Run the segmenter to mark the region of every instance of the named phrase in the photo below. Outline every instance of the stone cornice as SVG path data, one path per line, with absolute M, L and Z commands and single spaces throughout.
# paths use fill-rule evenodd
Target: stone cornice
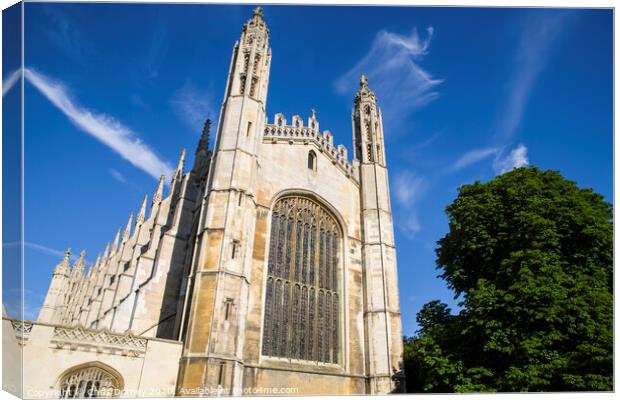
M 50 341 L 51 345 L 59 349 L 66 348 L 73 350 L 79 349 L 83 351 L 91 351 L 99 353 L 109 353 L 120 354 L 130 356 L 138 356 L 146 352 L 148 341 L 157 341 L 175 343 L 180 342 L 163 339 L 138 336 L 130 332 L 124 333 L 116 333 L 104 328 L 99 330 L 88 329 L 81 326 L 66 326 L 4 318 L 3 319 L 9 320 L 11 324 L 19 343 L 23 345 L 27 343 L 31 334 L 34 325 L 40 325 L 54 329 Z

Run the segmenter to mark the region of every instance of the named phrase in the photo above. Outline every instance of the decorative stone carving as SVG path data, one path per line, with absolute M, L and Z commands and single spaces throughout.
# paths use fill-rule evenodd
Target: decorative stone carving
M 317 144 L 320 150 L 329 156 L 335 164 L 340 166 L 346 174 L 352 177 L 355 176 L 352 164 L 348 161 L 346 148 L 343 145 L 333 146 L 333 137 L 329 131 L 326 131 L 322 134 L 317 130 L 309 126 L 305 128 L 301 119 L 297 116 L 293 116 L 293 125 L 287 125 L 286 120 L 283 115 L 278 113 L 275 117 L 274 124 L 266 124 L 263 138 L 265 142 L 276 143 L 281 140 L 293 144 L 307 144 L 311 141 Z
M 52 342 L 63 347 L 67 345 L 70 346 L 79 345 L 87 347 L 93 347 L 93 350 L 98 347 L 102 348 L 115 349 L 119 350 L 119 352 L 128 350 L 130 355 L 133 353 L 143 353 L 146 349 L 147 343 L 147 339 L 134 336 L 130 334 L 117 334 L 104 330 L 95 331 L 85 329 L 81 327 L 55 327 Z
M 97 365 L 89 365 L 75 370 L 71 370 L 64 374 L 60 381 L 60 398 L 103 398 L 116 397 L 116 391 L 122 389 L 122 379 L 118 374 L 107 370 Z
M 29 337 L 32 330 L 33 324 L 29 322 L 20 320 L 11 320 L 10 322 L 16 336 L 18 343 L 23 346 L 28 342 Z

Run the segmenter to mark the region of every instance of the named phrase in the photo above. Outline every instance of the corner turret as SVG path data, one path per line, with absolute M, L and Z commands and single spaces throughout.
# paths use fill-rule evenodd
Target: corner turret
M 40 322 L 55 324 L 61 322 L 67 307 L 67 295 L 70 289 L 70 280 L 71 272 L 70 265 L 71 249 L 67 249 L 61 262 L 55 267 L 48 291 L 37 320 Z M 79 259 L 77 263 L 79 268 Z

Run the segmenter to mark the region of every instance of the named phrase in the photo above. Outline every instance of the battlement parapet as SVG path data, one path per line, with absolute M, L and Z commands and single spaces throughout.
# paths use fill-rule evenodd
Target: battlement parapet
M 347 176 L 352 177 L 356 180 L 356 176 L 353 166 L 349 161 L 347 148 L 341 144 L 334 146 L 333 141 L 333 137 L 330 131 L 326 130 L 321 133 L 319 129 L 319 125 L 314 112 L 308 120 L 308 125 L 304 126 L 303 121 L 298 115 L 292 116 L 292 125 L 288 125 L 285 117 L 281 114 L 276 114 L 272 124 L 266 123 L 263 139 L 264 141 L 274 143 L 282 141 L 292 144 L 299 143 L 306 144 L 312 141 L 318 146 L 319 150 L 327 155 L 332 160 L 333 164 L 337 165 L 344 171 Z

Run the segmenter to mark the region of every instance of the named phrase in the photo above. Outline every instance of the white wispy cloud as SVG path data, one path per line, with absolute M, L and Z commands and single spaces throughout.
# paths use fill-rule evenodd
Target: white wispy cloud
M 520 144 L 512 149 L 496 147 L 483 148 L 471 150 L 463 155 L 447 169 L 450 172 L 455 172 L 489 157 L 493 156 L 493 168 L 496 174 L 501 174 L 522 166 L 528 165 L 529 161 L 527 155 L 527 146 Z
M 211 91 L 207 89 L 200 90 L 192 83 L 188 81 L 172 96 L 171 103 L 175 111 L 186 124 L 198 133 L 202 132 L 202 126 L 207 117 L 214 121 L 216 117 L 216 114 L 211 95 Z
M 68 117 L 73 124 L 86 133 L 94 137 L 107 146 L 133 165 L 157 179 L 163 174 L 169 177 L 171 176 L 172 167 L 169 163 L 162 159 L 130 129 L 109 115 L 96 113 L 85 108 L 71 98 L 66 87 L 61 83 L 50 78 L 28 67 L 25 71 L 25 78 L 36 88 L 55 106 Z
M 85 58 L 95 54 L 94 48 L 90 42 L 82 34 L 72 19 L 68 14 L 61 11 L 56 7 L 44 7 L 43 9 L 47 16 L 48 23 L 44 29 L 47 38 L 51 44 L 64 53 L 74 61 L 82 64 Z
M 494 162 L 493 166 L 497 174 L 502 174 L 510 171 L 515 168 L 517 168 L 528 165 L 529 163 L 527 152 L 528 150 L 526 146 L 520 143 L 516 148 L 512 149 L 508 154 L 502 157 L 497 157 Z
M 409 35 L 401 35 L 383 30 L 377 34 L 369 51 L 354 67 L 336 80 L 335 85 L 336 91 L 341 94 L 350 95 L 355 91 L 361 75 L 366 75 L 372 88 L 378 95 L 384 115 L 384 123 L 397 125 L 402 122 L 414 111 L 427 104 L 439 96 L 436 90 L 437 85 L 441 84 L 443 80 L 433 78 L 431 74 L 421 66 L 421 62 L 429 49 L 434 30 L 430 26 L 426 31 L 426 37 L 422 38 L 414 27 Z
M 504 107 L 501 112 L 501 117 L 498 124 L 497 131 L 498 136 L 505 139 L 510 139 L 517 131 L 525 114 L 525 110 L 535 82 L 547 63 L 551 46 L 562 30 L 563 25 L 569 14 L 565 12 L 559 12 L 552 16 L 532 16 L 525 25 L 514 57 L 515 72 L 509 82 L 508 89 L 509 94 Z
M 16 83 L 19 79 L 21 75 L 21 69 L 19 69 L 14 71 L 7 75 L 6 79 L 3 79 L 2 84 L 2 96 L 3 98 Z
M 124 176 L 118 171 L 110 167 L 109 172 L 115 180 L 116 179 L 118 182 L 123 183 L 127 183 L 127 182 Z
M 159 22 L 156 26 L 156 28 L 152 35 L 146 56 L 144 68 L 145 68 L 146 76 L 150 79 L 154 79 L 158 77 L 162 62 L 164 61 L 168 47 L 167 30 L 163 24 L 163 22 Z
M 536 81 L 546 65 L 554 43 L 562 31 L 570 13 L 561 11 L 551 15 L 531 15 L 524 25 L 515 53 L 513 61 L 515 68 L 513 75 L 508 81 L 507 94 L 504 106 L 500 110 L 500 116 L 495 128 L 495 140 L 497 146 L 473 150 L 464 154 L 449 169 L 453 171 L 459 170 L 483 159 L 493 155 L 493 168 L 496 174 L 501 174 L 521 166 L 528 165 L 527 146 L 520 144 L 512 150 L 508 150 L 511 139 L 516 135 L 525 114 L 527 104 Z
M 23 243 L 25 248 L 29 248 L 43 254 L 49 255 L 60 259 L 64 258 L 65 254 L 65 250 L 61 250 L 52 248 L 47 246 L 32 242 L 24 241 Z M 19 246 L 21 242 L 8 242 L 2 244 L 2 248 L 13 248 Z M 74 254 L 70 257 L 71 261 L 76 259 L 76 255 Z
M 460 170 L 481 160 L 493 155 L 497 156 L 499 149 L 491 147 L 489 148 L 475 149 L 468 152 L 462 155 L 450 168 L 451 171 L 456 171 Z
M 400 171 L 395 174 L 394 183 L 394 192 L 396 200 L 400 208 L 398 212 L 400 217 L 395 220 L 396 226 L 402 230 L 408 237 L 414 237 L 421 229 L 416 207 L 418 201 L 422 195 L 426 188 L 426 182 L 424 178 L 416 175 L 408 171 Z

